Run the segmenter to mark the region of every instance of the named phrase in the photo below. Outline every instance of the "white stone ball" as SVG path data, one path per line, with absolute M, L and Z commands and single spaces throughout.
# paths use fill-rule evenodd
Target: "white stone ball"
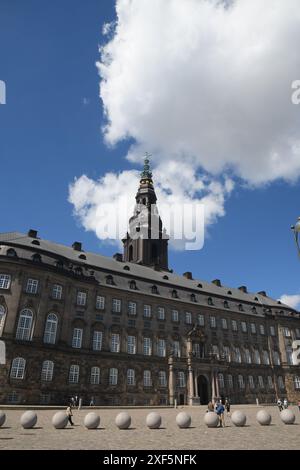
M 65 428 L 68 422 L 68 417 L 65 412 L 61 411 L 58 412 L 53 415 L 52 420 L 52 422 L 53 426 L 57 429 L 61 429 Z
M 37 422 L 37 414 L 33 411 L 30 410 L 23 413 L 20 419 L 20 422 L 23 428 L 26 429 L 33 428 Z
M 218 426 L 219 421 L 219 417 L 218 416 L 215 412 L 209 411 L 205 413 L 204 420 L 205 424 L 210 428 L 214 428 Z
M 6 419 L 6 414 L 2 411 L 0 411 L 0 427 L 5 423 Z
M 97 429 L 100 423 L 100 416 L 98 415 L 94 412 L 91 412 L 87 414 L 84 419 L 84 426 L 88 429 Z
M 179 428 L 189 428 L 191 424 L 191 416 L 185 412 L 181 412 L 177 414 L 176 418 L 176 422 Z
M 146 424 L 148 428 L 153 429 L 157 429 L 160 427 L 161 423 L 162 420 L 160 415 L 156 412 L 152 412 L 148 414 L 146 418 Z
M 288 409 L 285 409 L 280 412 L 280 417 L 283 423 L 286 424 L 293 424 L 295 421 L 295 416 L 292 410 Z
M 244 426 L 246 424 L 246 420 L 247 420 L 246 416 L 242 411 L 238 410 L 237 410 L 233 412 L 231 416 L 231 420 L 235 426 L 240 427 Z
M 272 419 L 271 415 L 265 410 L 263 409 L 257 412 L 256 418 L 259 424 L 263 426 L 271 425 L 270 424 Z
M 116 417 L 115 422 L 116 426 L 120 429 L 127 429 L 130 427 L 131 423 L 131 416 L 126 412 L 120 412 Z

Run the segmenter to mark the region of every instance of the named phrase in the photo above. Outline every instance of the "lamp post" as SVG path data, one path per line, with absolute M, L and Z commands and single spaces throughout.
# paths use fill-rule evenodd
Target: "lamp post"
M 296 244 L 299 256 L 300 258 L 300 246 L 299 242 L 300 242 L 299 238 L 300 230 L 300 217 L 298 217 L 298 219 L 295 225 L 291 226 L 292 231 L 293 229 Z

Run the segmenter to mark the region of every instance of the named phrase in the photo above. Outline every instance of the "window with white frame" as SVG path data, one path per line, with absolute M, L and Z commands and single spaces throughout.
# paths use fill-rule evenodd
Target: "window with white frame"
M 149 356 L 152 354 L 152 342 L 151 338 L 147 337 L 144 337 L 143 340 L 143 354 Z
M 265 328 L 263 324 L 260 324 L 259 326 L 260 330 L 260 334 L 263 335 L 265 335 Z
M 219 358 L 219 349 L 217 345 L 212 345 L 212 353 L 215 358 Z
M 178 322 L 179 320 L 179 315 L 178 310 L 172 310 L 171 312 L 171 316 L 172 322 Z
M 128 335 L 127 340 L 127 353 L 130 354 L 136 354 L 136 337 L 134 336 Z
M 252 375 L 249 375 L 248 378 L 249 387 L 250 389 L 254 389 L 255 387 L 254 380 Z
M 186 386 L 185 373 L 183 371 L 179 371 L 178 374 L 178 387 L 180 388 L 184 388 Z
M 212 328 L 216 328 L 216 317 L 214 316 L 210 316 L 210 327 Z
M 165 320 L 165 309 L 162 307 L 158 307 L 157 312 L 157 316 L 158 320 Z
M 243 333 L 247 333 L 247 323 L 244 321 L 242 321 L 241 324 L 241 329 Z
M 195 342 L 193 342 L 192 349 L 193 355 L 198 358 L 200 358 L 201 357 L 200 352 L 201 351 L 200 348 L 200 344 Z
M 258 376 L 258 384 L 259 388 L 263 389 L 264 387 L 264 381 L 262 376 Z
M 103 332 L 98 330 L 94 330 L 93 334 L 92 349 L 95 351 L 101 351 L 102 348 Z
M 251 323 L 250 325 L 251 331 L 252 334 L 256 334 L 256 324 L 255 323 Z
M 100 368 L 96 366 L 92 367 L 91 366 L 90 383 L 90 384 L 95 385 L 101 384 L 100 383 Z
M 26 341 L 30 341 L 32 336 L 33 318 L 33 314 L 31 310 L 27 309 L 23 309 L 20 314 L 17 327 L 16 334 L 16 339 Z
M 227 380 L 228 388 L 231 389 L 233 388 L 233 376 L 230 374 L 227 375 Z
M 149 318 L 151 317 L 151 306 L 149 305 L 144 305 L 144 317 Z
M 152 385 L 151 371 L 149 370 L 144 370 L 143 379 L 144 388 L 145 387 L 151 387 Z
M 197 315 L 198 326 L 204 326 L 205 324 L 204 315 L 200 314 Z
M 57 329 L 58 323 L 58 318 L 56 314 L 52 313 L 49 313 L 47 317 L 45 326 L 43 342 L 47 344 L 55 344 L 56 340 Z
M 275 336 L 275 328 L 272 324 L 270 327 L 270 334 L 271 336 Z
M 228 346 L 223 346 L 223 353 L 227 362 L 230 362 L 231 358 L 230 349 Z
M 78 383 L 79 381 L 79 365 L 72 364 L 70 367 L 69 374 L 69 383 Z
M 258 349 L 254 349 L 254 359 L 256 364 L 261 364 L 261 360 L 260 353 Z
M 284 390 L 285 388 L 285 387 L 284 383 L 283 378 L 282 376 L 278 376 L 278 385 L 281 390 Z
M 250 350 L 247 348 L 246 347 L 244 351 L 245 355 L 245 361 L 247 364 L 251 364 L 252 361 L 251 356 Z
M 39 281 L 35 279 L 29 278 L 27 281 L 26 289 L 26 293 L 35 294 L 38 292 L 38 287 Z
M 52 289 L 52 298 L 56 300 L 61 300 L 62 296 L 62 286 L 58 284 L 53 284 Z
M 6 310 L 4 306 L 2 305 L 0 305 L 0 336 L 1 336 L 3 332 L 4 326 L 6 315 Z
M 222 389 L 224 388 L 224 375 L 221 373 L 219 373 L 218 376 L 218 380 L 219 388 Z
M 226 318 L 222 318 L 221 321 L 221 323 L 222 329 L 227 330 L 228 328 L 227 320 Z
M 86 304 L 86 300 L 87 296 L 86 292 L 80 291 L 78 291 L 77 294 L 77 298 L 76 302 L 78 306 L 85 306 Z
M 232 330 L 234 331 L 238 331 L 238 327 L 237 322 L 236 320 L 232 320 Z
M 245 388 L 244 379 L 242 375 L 240 373 L 238 376 L 238 384 L 240 389 L 244 389 Z
M 268 351 L 267 350 L 263 350 L 263 362 L 265 365 L 269 365 L 270 364 L 270 360 Z
M 237 346 L 236 348 L 235 346 L 234 351 L 235 362 L 241 363 L 242 361 L 241 352 L 239 348 Z
M 136 302 L 131 301 L 129 302 L 128 303 L 128 314 L 134 316 L 136 315 L 137 307 Z
M 294 386 L 296 390 L 299 390 L 300 388 L 300 376 L 294 376 Z
M 185 323 L 188 324 L 192 324 L 192 316 L 191 312 L 185 312 Z
M 158 380 L 159 386 L 162 387 L 166 387 L 167 385 L 166 372 L 164 371 L 159 371 Z
M 118 381 L 118 369 L 116 368 L 110 368 L 109 371 L 109 385 L 113 386 L 117 385 Z
M 122 300 L 118 299 L 113 298 L 112 301 L 112 311 L 115 313 L 120 313 L 121 311 L 121 301 Z
M 284 336 L 289 338 L 290 336 L 291 338 L 291 332 L 289 328 L 285 327 L 283 330 L 284 334 Z
M 14 379 L 24 379 L 26 363 L 26 361 L 24 358 L 20 357 L 17 357 L 13 359 L 11 367 L 10 377 Z
M 103 296 L 97 295 L 96 298 L 96 309 L 99 310 L 104 310 L 105 308 L 105 297 Z
M 268 383 L 268 387 L 269 389 L 273 389 L 274 387 L 273 380 L 271 376 L 268 376 L 267 379 Z
M 54 364 L 53 361 L 48 360 L 44 360 L 42 364 L 41 376 L 41 380 L 49 382 L 52 381 L 53 377 Z
M 166 341 L 163 339 L 158 339 L 157 346 L 157 353 L 159 357 L 165 357 L 166 355 Z
M 112 333 L 111 336 L 111 349 L 110 347 L 111 352 L 118 353 L 120 352 L 120 335 L 116 333 Z
M 279 365 L 281 364 L 279 352 L 277 351 L 273 351 L 273 361 L 274 365 Z
M 9 289 L 10 287 L 11 280 L 11 276 L 6 274 L 0 274 L 0 289 Z
M 72 344 L 72 348 L 76 348 L 79 349 L 83 346 L 82 345 L 83 329 L 81 328 L 75 328 L 73 329 Z
M 130 386 L 134 386 L 135 384 L 135 373 L 134 369 L 128 369 L 127 372 L 127 385 Z
M 174 357 L 179 357 L 177 358 L 181 357 L 181 353 L 180 342 L 178 340 L 174 340 L 173 343 L 173 351 Z
M 292 347 L 288 346 L 286 348 L 286 352 L 287 362 L 289 365 L 293 365 L 293 352 Z

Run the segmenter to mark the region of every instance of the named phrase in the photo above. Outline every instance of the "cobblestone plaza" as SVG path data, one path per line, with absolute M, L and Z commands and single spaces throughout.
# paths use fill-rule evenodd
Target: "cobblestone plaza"
M 0 450 L 10 449 L 28 450 L 46 449 L 99 450 L 132 450 L 141 449 L 158 450 L 162 449 L 171 450 L 199 450 L 214 449 L 219 450 L 242 449 L 295 450 L 300 448 L 300 414 L 296 406 L 290 407 L 296 415 L 295 425 L 286 425 L 281 422 L 277 406 L 269 406 L 265 408 L 272 416 L 272 422 L 270 426 L 260 426 L 256 420 L 256 413 L 262 408 L 254 405 L 232 406 L 232 412 L 237 409 L 243 410 L 247 416 L 247 422 L 245 427 L 234 427 L 229 416 L 225 417 L 226 428 L 207 428 L 203 421 L 206 409 L 204 406 L 155 409 L 162 415 L 162 424 L 159 430 L 151 430 L 146 427 L 145 422 L 146 416 L 152 409 L 127 409 L 132 418 L 131 428 L 127 430 L 119 430 L 115 424 L 115 417 L 122 409 L 93 409 L 101 418 L 100 427 L 96 430 L 88 430 L 84 428 L 83 421 L 85 416 L 91 409 L 75 410 L 73 420 L 76 425 L 72 428 L 69 424 L 65 429 L 55 430 L 51 423 L 52 416 L 58 410 L 54 409 L 37 410 L 38 421 L 34 429 L 22 429 L 19 420 L 24 410 L 16 409 L 5 410 L 7 417 L 5 424 L 0 430 Z M 176 414 L 183 410 L 191 415 L 192 419 L 191 427 L 187 429 L 179 429 L 175 423 Z

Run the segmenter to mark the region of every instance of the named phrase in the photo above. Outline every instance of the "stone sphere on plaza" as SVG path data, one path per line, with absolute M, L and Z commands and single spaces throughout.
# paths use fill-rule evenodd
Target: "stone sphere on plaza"
M 210 411 L 205 413 L 204 420 L 205 424 L 210 428 L 214 428 L 218 426 L 219 421 L 219 417 L 218 416 L 215 412 Z
M 283 423 L 286 424 L 294 424 L 295 420 L 295 416 L 292 410 L 288 409 L 285 409 L 280 412 L 280 417 Z
M 84 426 L 88 429 L 97 429 L 100 423 L 100 416 L 98 415 L 94 412 L 91 412 L 87 414 L 84 419 Z
M 146 418 L 146 424 L 148 428 L 153 429 L 157 429 L 160 427 L 161 423 L 162 420 L 160 415 L 156 412 L 152 412 L 148 414 Z
M 4 425 L 3 424 L 5 423 L 6 418 L 6 414 L 2 411 L 0 411 L 0 427 Z
M 68 422 L 68 417 L 65 412 L 61 411 L 55 413 L 52 419 L 52 423 L 55 428 L 57 429 L 61 429 L 65 428 Z
M 257 412 L 256 418 L 259 424 L 263 426 L 271 425 L 270 424 L 272 419 L 271 415 L 265 410 L 263 409 Z
M 238 410 L 237 410 L 233 412 L 231 416 L 231 420 L 235 426 L 240 427 L 244 426 L 246 424 L 246 420 L 247 420 L 246 416 L 242 411 Z
M 25 429 L 29 429 L 34 427 L 37 422 L 37 414 L 33 411 L 27 411 L 23 413 L 20 419 L 20 422 L 23 428 Z
M 115 422 L 116 426 L 120 429 L 127 429 L 130 427 L 131 423 L 131 416 L 126 412 L 120 412 L 116 417 Z
M 177 414 L 176 418 L 176 422 L 179 428 L 189 428 L 191 424 L 191 416 L 185 412 L 181 412 Z

